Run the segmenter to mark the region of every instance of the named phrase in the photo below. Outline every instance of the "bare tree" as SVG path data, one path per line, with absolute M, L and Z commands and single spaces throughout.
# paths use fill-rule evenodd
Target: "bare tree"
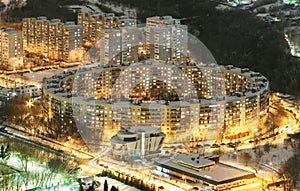
M 285 191 L 290 191 L 294 189 L 296 185 L 296 181 L 298 176 L 299 176 L 300 170 L 299 163 L 300 161 L 298 157 L 294 156 L 290 158 L 281 166 L 280 170 L 280 174 L 281 173 L 285 181 L 285 183 L 284 187 Z

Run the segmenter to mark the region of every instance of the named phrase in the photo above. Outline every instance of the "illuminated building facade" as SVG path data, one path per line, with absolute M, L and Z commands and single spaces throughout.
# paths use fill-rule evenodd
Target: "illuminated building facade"
M 110 139 L 112 145 L 113 155 L 116 159 L 121 160 L 139 159 L 144 158 L 148 155 L 159 154 L 161 146 L 165 136 L 162 132 L 160 128 L 151 126 L 136 126 L 131 128 L 122 129 L 115 135 Z
M 63 26 L 63 52 L 62 59 L 67 62 L 74 62 L 81 61 L 82 59 L 82 48 L 81 50 L 82 44 L 82 27 L 77 25 L 76 26 L 74 22 L 66 22 Z
M 92 12 L 94 13 L 79 13 L 78 16 L 78 25 L 82 26 L 83 32 L 83 44 L 86 46 L 91 46 L 93 45 L 103 37 L 105 28 L 106 29 L 111 29 L 119 27 L 136 26 L 136 21 L 135 19 L 131 19 L 126 16 L 122 16 L 118 17 L 111 13 L 104 14 L 96 12 Z
M 26 50 L 30 52 L 35 48 L 35 25 L 36 19 L 34 18 L 23 18 L 22 23 L 22 34 L 23 46 L 24 50 Z
M 203 65 L 198 65 L 194 63 L 169 63 L 147 62 L 143 63 L 99 66 L 79 71 L 74 71 L 57 75 L 46 80 L 43 87 L 43 93 L 44 117 L 49 126 L 58 128 L 65 132 L 76 131 L 75 125 L 82 126 L 90 130 L 89 139 L 99 145 L 99 134 L 111 137 L 116 134 L 122 128 L 128 128 L 134 126 L 159 126 L 166 135 L 165 142 L 181 142 L 186 141 L 186 137 L 192 136 L 197 139 L 215 140 L 221 129 L 225 138 L 231 139 L 251 134 L 261 118 L 268 111 L 269 103 L 269 84 L 267 79 L 259 73 L 253 72 L 248 69 L 242 69 L 231 66 Z
M 166 173 L 177 177 L 182 179 L 191 181 L 199 184 L 199 186 L 208 185 L 212 187 L 216 190 L 229 190 L 236 187 L 256 183 L 258 182 L 254 173 L 226 164 L 221 163 L 216 160 L 217 156 L 212 156 L 204 158 L 197 156 L 185 154 L 179 154 L 171 158 L 160 158 L 154 161 L 157 166 L 157 170 L 161 171 L 162 173 Z M 260 185 L 251 185 L 250 190 L 260 190 Z
M 15 70 L 23 67 L 23 54 L 22 37 L 21 32 L 20 32 L 13 28 L 7 28 L 5 29 L 1 29 L 0 32 L 0 39 L 1 37 L 0 44 L 0 68 L 4 70 Z
M 32 45 L 29 46 L 37 49 L 35 50 L 45 56 L 47 56 L 49 51 L 49 40 L 48 42 L 49 30 L 48 32 L 49 23 L 46 17 L 38 17 L 33 25 L 35 24 L 36 26 L 36 30 L 35 28 L 36 36 L 35 34 L 36 40 L 36 46 Z M 26 36 L 26 33 L 22 33 L 25 35 L 22 37 Z M 33 18 L 28 19 L 31 20 L 33 20 Z M 30 29 L 26 29 L 24 30 L 28 30 Z M 24 43 L 24 40 L 23 41 Z
M 134 63 L 138 62 L 138 49 L 137 32 L 136 28 L 132 27 L 122 27 L 118 28 L 110 29 L 105 30 L 105 33 L 99 43 L 100 43 L 100 63 L 103 64 L 113 64 L 130 63 Z
M 179 19 L 175 19 L 170 16 L 164 16 L 160 17 L 156 16 L 152 17 L 146 19 L 146 47 L 147 53 L 150 59 L 156 60 L 171 61 L 185 61 L 187 54 L 187 44 L 188 40 L 187 33 L 187 25 L 182 25 Z
M 52 19 L 49 23 L 49 42 L 48 47 L 49 45 L 49 51 L 48 56 L 49 58 L 55 60 L 60 60 L 58 59 L 62 58 L 63 50 L 63 23 L 59 20 L 61 19 Z
M 12 98 L 16 96 L 23 95 L 23 96 L 25 95 L 33 99 L 41 96 L 41 88 L 40 86 L 30 85 L 24 85 L 26 86 L 21 86 L 13 88 L 8 88 L 0 87 L 0 101 L 5 101 Z
M 82 44 L 82 26 L 77 25 L 73 22 L 69 22 L 63 23 L 58 19 L 53 19 L 49 21 L 46 17 L 39 17 L 37 18 L 24 18 L 22 24 L 22 33 L 23 39 L 24 49 L 27 53 L 31 53 L 40 54 L 47 58 L 54 60 L 58 60 L 68 62 L 72 62 L 81 61 L 83 52 L 81 48 Z

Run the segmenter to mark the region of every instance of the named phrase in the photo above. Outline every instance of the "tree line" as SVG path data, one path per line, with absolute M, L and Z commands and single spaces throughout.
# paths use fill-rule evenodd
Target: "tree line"
M 119 172 L 112 172 L 111 170 L 107 169 L 105 170 L 104 170 L 99 174 L 96 176 L 107 177 L 108 177 L 119 181 L 125 184 L 136 188 L 145 191 L 155 191 L 155 185 L 153 184 L 149 185 L 141 179 L 137 178 L 134 176 L 126 174 L 123 174 Z

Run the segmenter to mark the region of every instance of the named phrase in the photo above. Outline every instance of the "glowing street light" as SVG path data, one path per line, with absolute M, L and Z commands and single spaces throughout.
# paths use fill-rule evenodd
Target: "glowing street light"
M 30 108 L 33 106 L 33 102 L 30 100 L 26 102 L 26 106 Z
M 183 175 L 182 178 L 185 182 L 185 188 L 187 185 L 186 178 L 187 177 Z

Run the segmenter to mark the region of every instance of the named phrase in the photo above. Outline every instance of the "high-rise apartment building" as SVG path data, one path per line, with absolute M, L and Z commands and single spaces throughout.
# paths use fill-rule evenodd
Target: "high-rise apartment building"
M 126 16 L 122 16 L 118 17 L 111 13 L 104 14 L 96 12 L 92 12 L 94 13 L 79 13 L 78 16 L 78 25 L 82 26 L 83 30 L 83 44 L 87 46 L 91 46 L 101 39 L 103 37 L 104 33 L 104 29 L 110 29 L 118 27 L 135 26 L 136 26 L 136 21 L 135 19 L 131 19 Z
M 73 22 L 62 23 L 60 19 L 55 19 L 49 20 L 45 17 L 40 17 L 36 18 L 27 18 L 23 19 L 22 32 L 23 39 L 24 49 L 27 53 L 33 53 L 40 54 L 50 59 L 55 60 L 59 60 L 69 62 L 81 61 L 82 56 L 82 52 L 81 48 L 82 44 L 82 26 L 77 25 Z
M 5 29 L 1 29 L 0 32 L 0 68 L 4 70 L 15 70 L 23 67 L 23 60 L 22 56 L 23 54 L 22 37 L 21 32 L 20 32 L 13 28 L 9 28 Z
M 103 14 L 97 13 L 79 13 L 78 16 L 78 25 L 82 26 L 83 32 L 83 44 L 87 46 L 90 46 L 100 39 L 101 35 L 103 19 Z
M 138 41 L 137 39 L 138 33 L 135 27 L 120 27 L 118 28 L 105 30 L 105 32 L 101 40 L 100 41 L 100 63 L 103 64 L 113 64 L 130 63 L 134 63 L 138 62 L 138 46 L 137 48 Z
M 47 56 L 49 51 L 49 43 L 48 39 L 49 33 L 48 27 L 49 29 L 49 22 L 46 17 L 38 17 L 35 22 L 35 30 L 36 46 L 36 51 L 40 53 L 45 56 Z
M 64 60 L 68 62 L 73 62 L 80 61 L 82 58 L 82 54 L 81 50 L 82 44 L 82 27 L 78 25 L 74 25 L 76 24 L 73 22 L 66 22 L 63 26 L 63 50 L 64 54 L 62 55 Z
M 23 18 L 22 25 L 22 32 L 23 46 L 24 50 L 29 52 L 33 52 L 36 46 L 35 45 L 35 27 L 36 19 L 34 18 Z
M 179 19 L 175 19 L 170 16 L 164 16 L 162 17 L 157 16 L 151 17 L 146 19 L 146 50 L 149 58 L 154 60 L 173 61 L 185 61 L 187 54 L 187 44 L 188 40 L 187 33 L 187 25 L 182 25 Z
M 25 51 L 29 53 L 33 53 L 38 52 L 46 56 L 48 55 L 48 48 L 49 42 L 48 38 L 49 32 L 48 33 L 49 27 L 49 22 L 46 17 L 38 17 L 36 18 L 24 18 L 22 22 L 22 30 L 23 46 Z
M 63 51 L 63 23 L 59 20 L 61 19 L 52 19 L 49 23 L 49 52 L 48 57 L 51 59 L 57 60 L 62 59 Z

